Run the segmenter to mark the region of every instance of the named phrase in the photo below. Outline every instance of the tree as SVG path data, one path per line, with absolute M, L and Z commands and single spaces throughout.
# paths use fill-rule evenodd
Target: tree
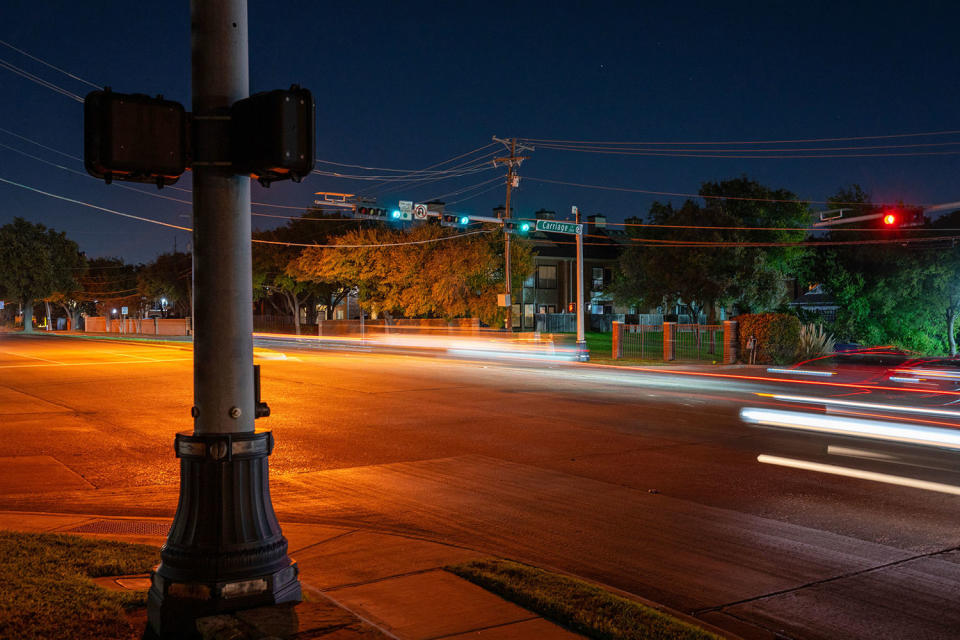
M 458 317 L 476 317 L 491 325 L 500 324 L 505 312 L 497 306 L 497 294 L 503 291 L 504 268 L 502 232 L 471 235 L 462 234 L 431 224 L 425 224 L 402 230 L 371 228 L 350 231 L 335 240 L 342 248 L 307 248 L 293 267 L 303 276 L 322 281 L 338 281 L 356 288 L 362 308 L 374 315 L 401 315 L 409 317 L 437 317 L 447 319 Z M 518 239 L 511 243 L 512 274 L 517 288 L 533 269 L 533 257 L 529 241 Z
M 300 335 L 300 310 L 304 303 L 311 298 L 323 299 L 328 309 L 337 304 L 346 296 L 347 290 L 342 284 L 335 281 L 316 281 L 305 278 L 294 266 L 304 247 L 283 244 L 327 244 L 330 238 L 357 224 L 355 220 L 343 218 L 338 214 L 330 215 L 318 210 L 309 210 L 298 219 L 291 220 L 284 226 L 275 229 L 254 233 L 254 239 L 266 242 L 254 242 L 253 249 L 254 300 L 267 300 L 275 308 L 291 315 L 296 334 Z
M 636 242 L 622 253 L 614 286 L 615 297 L 622 302 L 670 306 L 681 300 L 697 315 L 706 308 L 709 319 L 714 320 L 716 305 L 736 304 L 741 310 L 756 312 L 774 310 L 783 303 L 786 290 L 781 282 L 802 263 L 806 251 L 801 247 L 753 247 L 749 243 L 766 242 L 794 243 L 804 239 L 806 232 L 795 230 L 809 225 L 810 215 L 807 205 L 785 190 L 773 190 L 745 177 L 720 182 L 704 183 L 699 192 L 704 198 L 703 206 L 688 199 L 678 210 L 669 204 L 653 203 L 648 217 L 649 223 L 659 226 L 630 230 Z
M 166 305 L 176 317 L 188 317 L 191 312 L 192 282 L 192 257 L 188 252 L 162 253 L 154 261 L 141 267 L 137 272 L 137 289 L 141 296 L 151 305 L 156 304 L 163 300 L 167 301 Z
M 933 224 L 921 216 L 923 211 L 901 205 L 895 207 L 901 219 L 919 219 L 919 226 L 889 229 L 883 227 L 879 216 L 887 210 L 871 203 L 869 195 L 856 185 L 841 190 L 830 201 L 832 207 L 850 209 L 846 216 L 876 215 L 875 219 L 860 224 L 873 231 L 838 227 L 830 233 L 829 239 L 862 241 L 867 244 L 819 248 L 810 272 L 834 298 L 839 308 L 833 330 L 840 337 L 870 344 L 893 344 L 903 348 L 929 354 L 946 352 L 956 355 L 956 318 L 960 308 L 960 253 L 950 240 L 932 243 L 888 242 L 895 240 L 929 236 L 932 230 L 954 228 L 960 217 L 945 216 Z
M 0 294 L 17 300 L 23 307 L 23 331 L 32 332 L 33 307 L 34 301 L 47 298 L 58 292 L 68 292 L 76 289 L 76 278 L 84 267 L 84 259 L 76 243 L 66 237 L 65 233 L 47 229 L 44 225 L 31 223 L 17 216 L 14 221 L 0 228 L 0 246 L 3 250 L 0 254 Z
M 137 276 L 138 266 L 127 263 L 120 258 L 102 257 L 89 260 L 87 271 L 81 279 L 84 299 L 94 313 L 110 319 L 113 309 L 121 309 L 125 306 L 140 310 L 143 297 L 140 293 Z

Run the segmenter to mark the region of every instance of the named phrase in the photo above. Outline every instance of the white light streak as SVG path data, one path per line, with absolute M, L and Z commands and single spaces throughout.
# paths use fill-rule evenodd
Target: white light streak
M 945 409 L 937 409 L 876 403 L 809 396 L 803 396 L 776 394 L 777 395 L 757 394 L 766 397 L 770 397 L 777 400 L 799 403 L 814 404 L 821 404 L 827 406 L 834 405 L 853 408 L 903 413 L 913 413 L 925 415 L 943 416 L 951 418 L 960 419 L 960 411 Z
M 761 463 L 819 472 L 907 487 L 956 495 L 960 495 L 960 487 L 952 485 L 857 469 L 808 461 L 761 454 L 756 460 Z
M 960 430 L 856 418 L 840 417 L 806 413 L 756 408 L 743 408 L 739 414 L 745 422 L 791 429 L 866 438 L 951 449 L 960 449 Z
M 836 375 L 836 373 L 831 371 L 817 370 L 786 369 L 781 368 L 768 368 L 767 373 L 776 373 L 798 375 L 803 375 L 827 377 Z

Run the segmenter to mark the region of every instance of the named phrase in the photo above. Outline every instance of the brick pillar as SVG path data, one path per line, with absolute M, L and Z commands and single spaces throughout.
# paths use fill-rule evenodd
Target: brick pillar
M 617 321 L 612 321 L 612 359 L 620 359 L 622 356 L 622 339 L 621 335 L 622 327 L 622 323 Z
M 737 362 L 739 354 L 738 322 L 731 320 L 723 321 L 724 332 L 723 349 L 723 357 L 722 362 L 725 364 L 733 364 Z
M 672 361 L 676 359 L 676 346 L 677 324 L 676 322 L 663 322 L 663 357 L 664 361 Z

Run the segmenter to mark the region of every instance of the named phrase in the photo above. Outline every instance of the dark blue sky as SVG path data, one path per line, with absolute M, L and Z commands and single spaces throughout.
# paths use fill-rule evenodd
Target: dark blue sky
M 300 84 L 315 92 L 318 114 L 318 159 L 374 167 L 418 170 L 489 144 L 492 136 L 597 141 L 734 141 L 872 136 L 960 129 L 956 25 L 960 10 L 953 2 L 922 3 L 444 2 L 272 2 L 250 1 L 251 92 Z M 933 204 L 960 200 L 958 154 L 875 158 L 721 159 L 604 155 L 539 148 L 522 167 L 513 205 L 520 216 L 545 206 L 565 216 L 572 204 L 614 220 L 645 213 L 656 196 L 540 183 L 529 178 L 692 194 L 705 181 L 748 175 L 769 186 L 787 188 L 806 199 L 823 200 L 845 184 L 859 183 L 878 200 Z M 125 92 L 159 93 L 190 106 L 189 7 L 187 2 L 33 2 L 2 0 L 1 40 L 87 80 Z M 66 231 L 91 256 L 114 255 L 138 262 L 186 244 L 190 235 L 52 199 L 0 182 L 0 225 L 18 215 Z M 364 188 L 390 207 L 399 199 L 423 200 L 491 180 L 477 189 L 445 198 L 455 210 L 485 214 L 504 200 L 499 168 L 426 185 L 395 186 L 314 175 L 301 184 L 277 183 L 267 191 L 254 185 L 253 201 L 305 208 L 318 190 L 356 192 Z M 82 156 L 82 104 L 0 68 L 0 127 L 73 156 Z M 119 211 L 188 226 L 190 205 L 134 193 L 61 170 L 0 147 L 0 178 Z M 0 45 L 0 59 L 82 96 L 91 88 Z M 886 151 L 960 151 L 960 135 L 828 143 L 835 146 L 952 142 L 956 145 Z M 82 171 L 82 164 L 0 131 L 0 143 Z M 255 212 L 296 216 L 296 211 L 255 205 Z M 160 194 L 189 201 L 189 193 L 165 188 Z M 256 217 L 253 225 L 262 228 L 283 220 Z M 321 169 L 357 173 L 351 168 L 319 163 Z M 787 147 L 823 147 L 827 143 L 803 143 Z M 459 162 L 494 151 L 491 146 Z M 190 187 L 189 174 L 175 186 Z

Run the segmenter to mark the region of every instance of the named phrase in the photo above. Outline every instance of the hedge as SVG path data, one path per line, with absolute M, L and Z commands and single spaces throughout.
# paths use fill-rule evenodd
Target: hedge
M 741 359 L 748 363 L 750 356 L 747 345 L 751 335 L 757 340 L 757 354 L 755 360 L 756 364 L 787 364 L 796 360 L 799 344 L 800 321 L 795 315 L 776 313 L 764 313 L 762 314 L 743 314 L 732 319 L 738 321 L 738 328 Z

